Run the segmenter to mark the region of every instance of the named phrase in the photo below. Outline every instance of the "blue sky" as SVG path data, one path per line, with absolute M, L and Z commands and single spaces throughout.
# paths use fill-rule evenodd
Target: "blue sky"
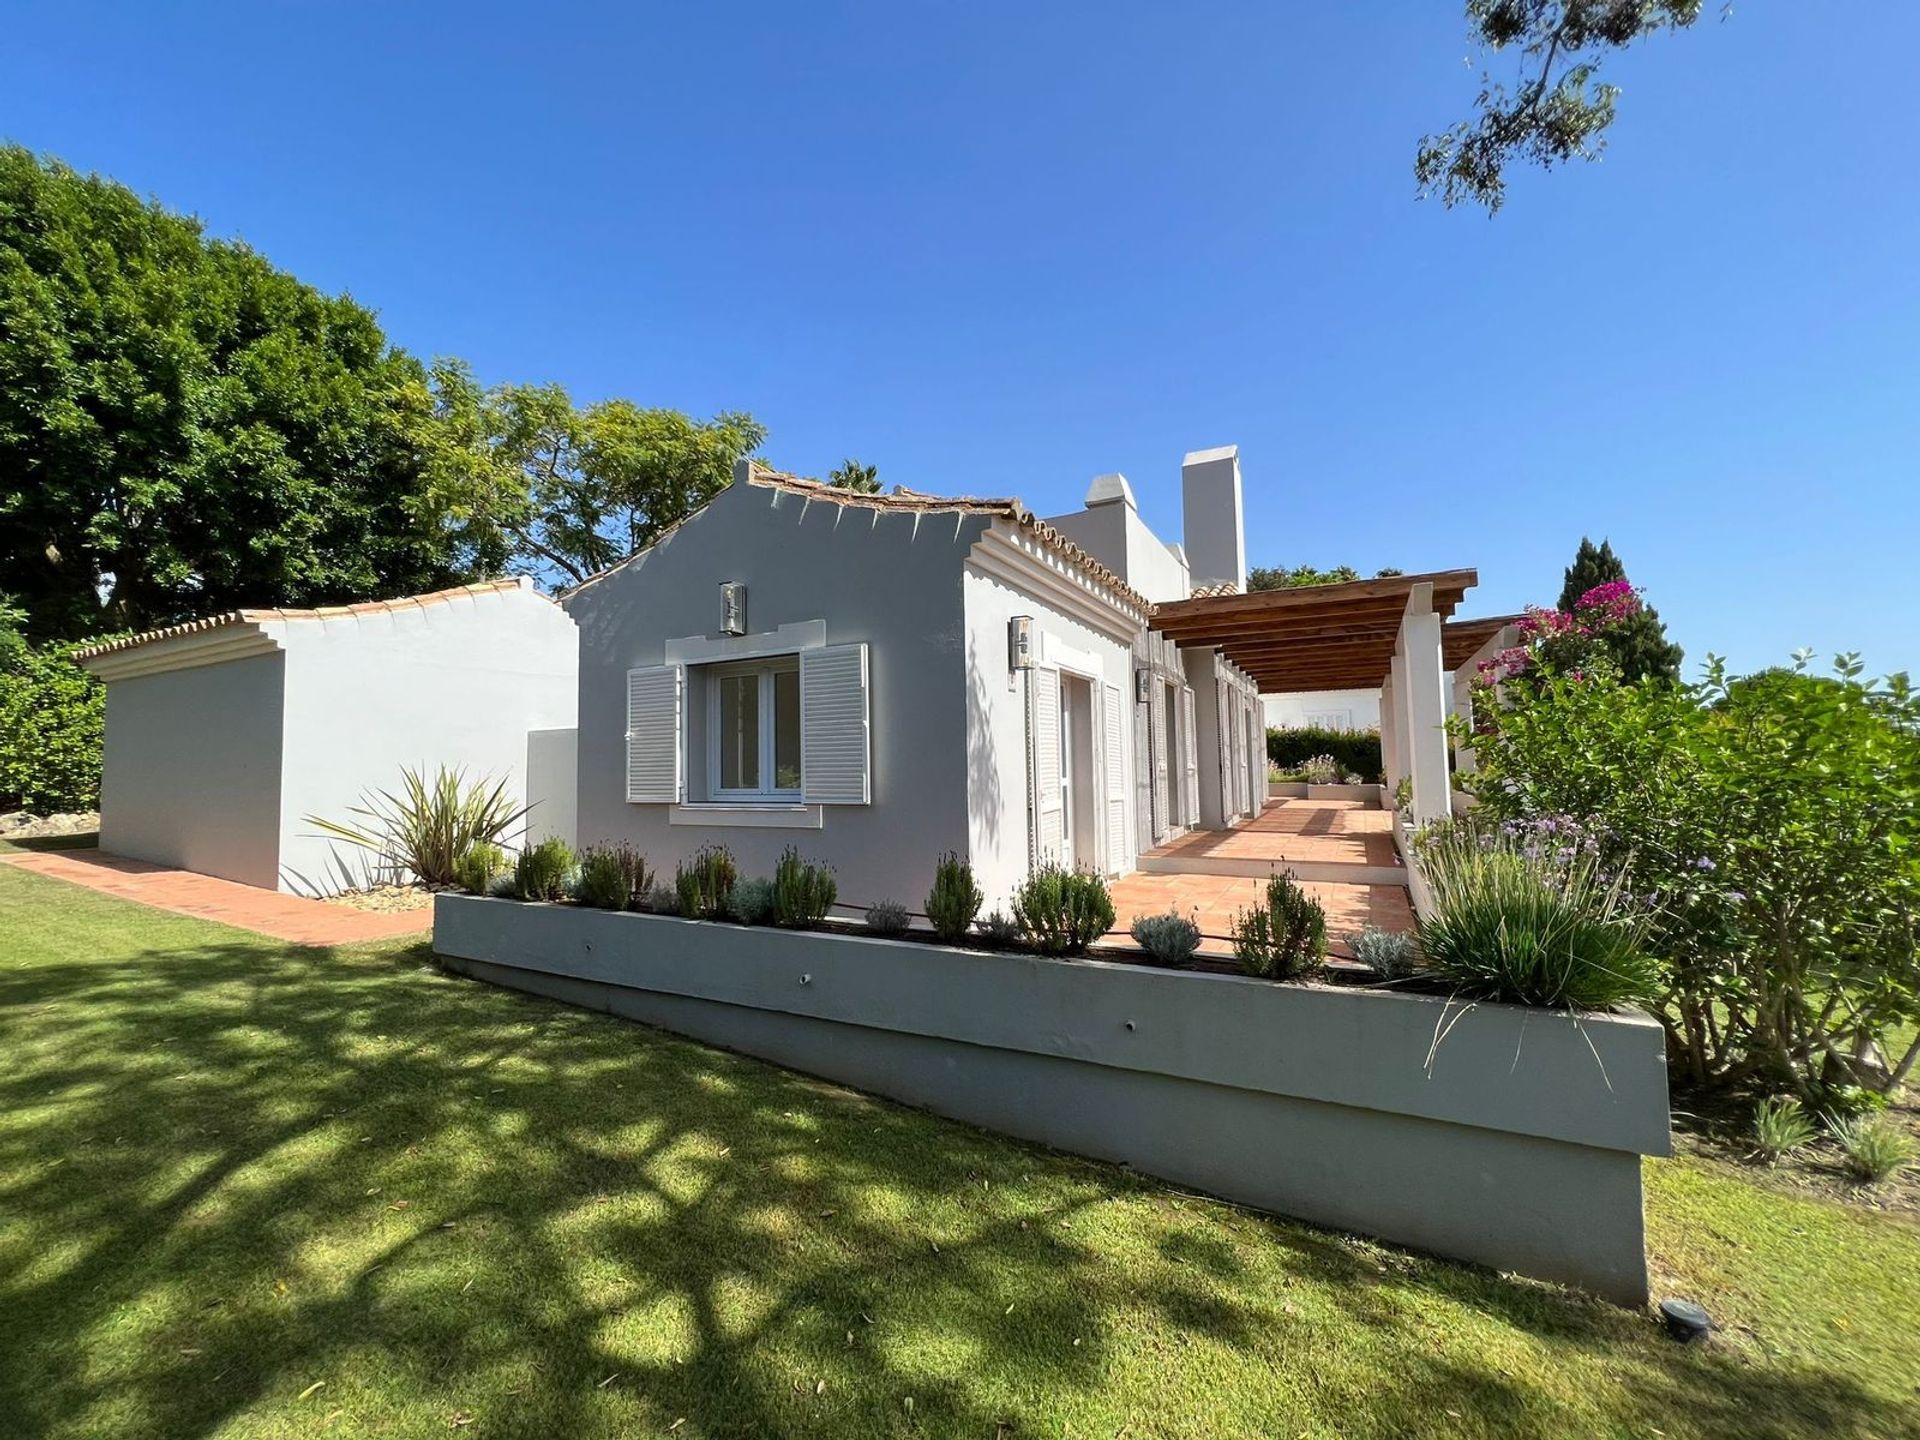
M 1552 599 L 1580 534 L 1609 535 L 1695 662 L 1711 649 L 1754 668 L 1802 646 L 1859 649 L 1875 671 L 1920 667 L 1910 570 L 1920 538 L 1920 204 L 1911 57 L 1920 47 L 1920 7 L 1907 0 L 1757 0 L 1609 63 L 1625 94 L 1605 161 L 1547 175 L 1517 172 L 1499 217 L 1414 200 L 1410 163 L 1420 134 L 1466 115 L 1476 86 L 1459 3 L 1419 0 L 1361 6 L 933 4 L 176 5 L 16 4 L 0 56 L 0 134 L 155 195 L 318 285 L 373 305 L 399 345 L 469 358 L 487 380 L 563 381 L 581 401 L 615 394 L 699 413 L 748 408 L 771 427 L 770 460 L 812 474 L 854 454 L 917 489 L 1019 494 L 1043 514 L 1074 507 L 1094 473 L 1124 470 L 1156 529 L 1177 539 L 1179 458 L 1187 448 L 1240 444 L 1255 562 L 1479 568 L 1476 614 Z

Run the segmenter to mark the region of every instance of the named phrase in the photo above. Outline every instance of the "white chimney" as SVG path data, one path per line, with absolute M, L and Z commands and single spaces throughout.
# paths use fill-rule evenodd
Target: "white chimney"
M 1182 466 L 1183 496 L 1183 547 L 1193 588 L 1228 582 L 1244 592 L 1247 577 L 1241 483 L 1237 446 L 1232 445 L 1187 453 Z

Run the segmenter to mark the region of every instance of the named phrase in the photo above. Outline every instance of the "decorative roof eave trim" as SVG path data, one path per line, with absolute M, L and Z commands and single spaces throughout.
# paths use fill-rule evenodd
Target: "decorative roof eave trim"
M 1039 593 L 1038 597 L 1117 640 L 1131 644 L 1145 629 L 1145 611 L 1115 594 L 1110 587 L 1085 573 L 1017 522 L 998 518 L 972 548 L 968 560 L 984 573 L 1015 586 Z
M 201 628 L 148 640 L 136 646 L 105 650 L 79 659 L 78 663 L 103 682 L 113 682 L 148 675 L 184 670 L 278 652 L 283 648 L 279 637 L 280 626 L 235 615 L 201 623 Z

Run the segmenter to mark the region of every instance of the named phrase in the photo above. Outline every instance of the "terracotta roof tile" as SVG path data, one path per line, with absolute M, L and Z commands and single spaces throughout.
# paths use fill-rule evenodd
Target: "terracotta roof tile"
M 458 599 L 524 588 L 520 577 L 506 578 L 460 586 L 425 594 L 385 600 L 314 608 L 285 608 L 241 609 L 156 629 L 77 650 L 73 658 L 82 661 L 168 639 L 210 631 L 232 625 L 280 621 L 320 620 L 421 609 Z

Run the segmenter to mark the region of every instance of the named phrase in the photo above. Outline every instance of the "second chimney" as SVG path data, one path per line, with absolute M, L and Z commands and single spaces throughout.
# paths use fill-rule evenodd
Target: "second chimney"
M 1183 496 L 1183 545 L 1193 588 L 1229 583 L 1244 592 L 1247 576 L 1241 486 L 1237 444 L 1187 453 L 1182 466 Z

